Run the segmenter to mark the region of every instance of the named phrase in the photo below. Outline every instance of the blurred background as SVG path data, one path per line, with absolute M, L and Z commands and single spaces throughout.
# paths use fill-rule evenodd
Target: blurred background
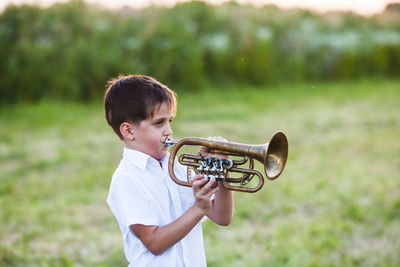
M 289 157 L 286 169 L 277 181 L 266 183 L 262 190 L 254 194 L 235 193 L 235 218 L 229 227 L 219 227 L 210 222 L 203 224 L 208 266 L 398 266 L 400 262 L 400 57 L 400 2 L 392 1 L 204 1 L 98 1 L 94 0 L 46 1 L 15 1 L 0 2 L 0 266 L 126 266 L 119 229 L 105 202 L 111 177 L 121 157 L 122 145 L 103 118 L 102 100 L 107 80 L 120 74 L 147 74 L 164 83 L 178 93 L 178 114 L 173 126 L 175 137 L 219 135 L 236 142 L 257 144 L 266 142 L 275 130 L 283 130 L 289 138 Z

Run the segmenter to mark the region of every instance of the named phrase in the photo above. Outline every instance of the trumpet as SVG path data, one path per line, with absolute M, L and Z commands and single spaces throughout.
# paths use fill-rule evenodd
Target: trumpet
M 195 137 L 189 137 L 178 140 L 167 139 L 163 142 L 166 147 L 173 146 L 170 154 L 168 168 L 169 174 L 172 180 L 179 185 L 191 187 L 190 180 L 191 167 L 197 174 L 209 179 L 215 179 L 222 182 L 222 185 L 229 190 L 252 193 L 256 192 L 261 189 L 264 184 L 264 177 L 262 173 L 254 168 L 254 160 L 260 161 L 263 165 L 266 176 L 269 180 L 275 180 L 282 172 L 286 164 L 288 153 L 288 142 L 285 134 L 279 131 L 272 135 L 268 143 L 257 145 L 244 144 L 224 141 L 218 141 L 205 138 Z M 208 154 L 218 154 L 218 155 L 239 157 L 239 159 L 223 159 L 211 157 L 205 157 L 198 153 L 197 155 L 185 153 L 180 154 L 177 158 L 178 151 L 184 146 L 202 146 L 210 148 Z M 182 165 L 187 166 L 188 174 L 187 181 L 183 181 L 176 176 L 174 172 L 174 166 L 176 158 Z M 245 164 L 249 164 L 246 169 L 241 166 Z M 253 180 L 256 183 L 253 187 L 250 182 Z M 237 176 L 238 173 L 240 177 L 230 177 Z

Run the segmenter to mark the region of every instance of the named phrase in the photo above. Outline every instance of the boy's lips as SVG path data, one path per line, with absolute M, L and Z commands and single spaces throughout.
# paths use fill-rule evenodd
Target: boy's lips
M 162 149 L 163 151 L 167 151 L 168 150 L 168 146 L 165 145 L 165 140 L 160 144 L 162 145 Z
M 166 142 L 168 139 L 168 137 L 165 137 L 163 141 L 162 139 L 162 142 L 161 142 L 164 147 L 166 147 Z

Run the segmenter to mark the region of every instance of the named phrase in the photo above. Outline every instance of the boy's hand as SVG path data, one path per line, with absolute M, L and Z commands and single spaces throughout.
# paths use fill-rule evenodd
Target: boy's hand
M 228 156 L 226 155 L 221 155 L 217 154 L 209 153 L 210 149 L 207 147 L 202 146 L 200 150 L 200 154 L 205 157 L 211 158 L 212 157 L 222 159 L 228 159 Z M 219 136 L 218 137 L 212 136 L 214 137 L 209 137 L 206 139 L 217 141 L 227 142 L 227 140 Z
M 196 175 L 190 182 L 192 186 L 195 199 L 195 206 L 196 206 L 202 210 L 204 214 L 206 214 L 212 206 L 212 200 L 210 199 L 212 195 L 216 193 L 219 189 L 219 187 L 217 187 L 217 183 L 215 179 L 210 179 L 212 180 L 205 179 L 200 175 Z

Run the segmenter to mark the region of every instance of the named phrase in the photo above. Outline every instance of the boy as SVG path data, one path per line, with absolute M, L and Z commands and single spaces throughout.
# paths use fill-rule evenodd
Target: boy
M 125 145 L 122 159 L 112 178 L 107 202 L 118 222 L 124 241 L 124 252 L 130 266 L 206 266 L 201 223 L 205 215 L 219 225 L 228 225 L 232 219 L 233 211 L 233 194 L 214 180 L 209 181 L 199 176 L 195 176 L 191 181 L 192 187 L 185 187 L 175 184 L 170 178 L 168 172 L 168 163 L 169 153 L 163 141 L 172 136 L 170 125 L 176 113 L 176 97 L 174 92 L 151 77 L 140 75 L 130 75 L 111 80 L 104 96 L 105 114 L 106 120 Z M 181 179 L 186 180 L 186 169 L 178 163 L 175 167 L 175 174 Z M 202 148 L 202 153 L 207 156 L 207 148 Z

